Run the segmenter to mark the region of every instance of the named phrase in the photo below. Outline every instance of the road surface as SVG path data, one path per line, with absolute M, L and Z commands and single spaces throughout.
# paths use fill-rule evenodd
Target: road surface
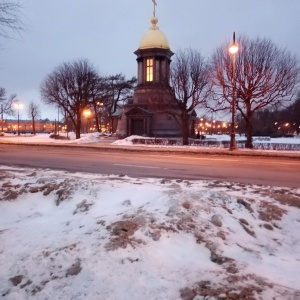
M 284 158 L 280 158 L 241 156 L 212 155 L 196 154 L 186 154 L 155 152 L 145 152 L 117 150 L 112 151 L 99 149 L 74 147 L 18 145 L 0 144 L 0 165 L 36 168 L 46 168 L 69 171 L 70 172 L 83 172 L 105 174 L 127 175 L 133 177 L 149 177 L 175 179 L 188 179 L 221 180 L 251 184 L 256 184 L 287 187 L 300 187 L 300 160 Z

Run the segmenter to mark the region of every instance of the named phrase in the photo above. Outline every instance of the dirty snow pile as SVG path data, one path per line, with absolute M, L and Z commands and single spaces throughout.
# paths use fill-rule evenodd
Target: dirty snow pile
M 11 142 L 15 143 L 34 144 L 44 143 L 59 144 L 80 144 L 95 143 L 99 142 L 99 139 L 107 137 L 107 135 L 103 133 L 97 133 L 99 132 L 81 134 L 81 138 L 76 140 L 76 136 L 74 132 L 70 132 L 68 133 L 62 133 L 58 134 L 65 139 L 58 139 L 50 138 L 51 134 L 24 135 L 19 135 L 21 136 L 10 134 L 4 134 L 4 136 L 0 137 L 0 140 L 7 143 Z
M 30 299 L 175 299 L 300 299 L 300 213 L 300 189 L 275 188 L 237 184 L 217 181 L 198 181 L 130 178 L 125 176 L 109 176 L 80 173 L 71 173 L 47 170 L 0 167 L 0 294 L 3 299 L 17 300 Z

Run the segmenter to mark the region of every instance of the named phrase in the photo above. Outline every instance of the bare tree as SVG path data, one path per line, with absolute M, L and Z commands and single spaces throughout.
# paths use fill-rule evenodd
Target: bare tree
M 112 114 L 116 112 L 118 108 L 120 108 L 128 98 L 131 98 L 133 94 L 133 89 L 137 81 L 138 80 L 134 77 L 130 78 L 132 79 L 127 80 L 123 74 L 117 74 L 115 75 L 106 77 L 105 81 L 106 97 L 106 106 L 108 107 Z
M 92 109 L 94 113 L 95 120 L 95 124 L 98 132 L 102 131 L 101 130 L 101 123 L 103 112 L 104 105 L 105 91 L 104 93 L 105 87 L 104 89 L 105 84 L 105 80 L 103 76 L 98 75 L 98 79 L 92 91 L 90 106 Z
M 15 94 L 13 94 L 8 97 L 6 97 L 6 91 L 5 89 L 0 87 L 0 100 L 1 116 L 3 120 L 3 114 L 12 115 L 14 115 L 13 106 L 13 104 L 17 101 L 16 97 L 18 96 Z
M 189 129 L 189 121 L 190 115 L 197 106 L 204 105 L 209 93 L 209 76 L 207 60 L 202 56 L 200 52 L 190 49 L 186 50 L 182 50 L 178 52 L 171 66 L 171 72 L 170 76 L 171 82 L 171 90 L 181 111 L 183 145 L 188 145 Z
M 236 108 L 244 119 L 246 124 L 246 133 L 247 139 L 245 147 L 252 148 L 252 118 L 254 113 L 258 110 L 264 107 L 276 105 L 292 99 L 294 95 L 296 85 L 299 79 L 299 64 L 296 58 L 286 51 L 280 49 L 268 39 L 257 38 L 252 40 L 242 35 L 238 40 L 239 48 L 236 59 L 235 75 L 232 71 L 232 59 L 228 51 L 228 45 L 224 44 L 215 50 L 212 56 L 211 65 L 211 79 L 214 91 L 214 101 L 210 104 L 214 107 L 230 110 L 232 107 L 232 99 L 235 83 L 236 87 Z
M 96 126 L 99 132 L 103 121 L 112 123 L 112 116 L 121 108 L 124 103 L 128 98 L 132 97 L 133 91 L 134 86 L 137 81 L 135 77 L 128 80 L 121 73 L 116 75 L 103 77 L 99 77 L 97 88 L 94 89 L 95 93 L 92 98 L 91 106 L 94 112 Z
M 69 63 L 64 63 L 58 67 L 50 74 L 47 77 L 41 86 L 41 94 L 43 102 L 47 104 L 57 106 L 63 110 L 71 121 L 74 126 L 76 133 L 76 139 L 80 139 L 80 134 L 82 119 L 82 112 L 91 104 L 92 100 L 98 98 L 97 95 L 99 87 L 99 76 L 93 65 L 86 60 L 80 59 Z
M 35 136 L 36 133 L 35 124 L 35 120 L 41 116 L 41 113 L 39 105 L 38 105 L 32 101 L 31 101 L 28 107 L 28 116 L 31 118 L 32 122 L 32 131 Z
M 117 74 L 115 75 L 109 76 L 105 78 L 104 91 L 105 95 L 104 96 L 104 104 L 107 112 L 111 121 L 112 121 L 112 117 L 117 111 L 117 110 L 121 108 L 125 101 L 133 96 L 133 90 L 136 84 L 137 80 L 134 76 L 130 79 L 126 79 L 123 74 Z
M 6 95 L 6 91 L 4 88 L 0 88 L 0 107 L 1 123 L 2 132 L 3 130 L 4 114 L 10 115 L 14 115 L 13 104 L 17 101 L 16 97 L 18 96 L 15 94 L 10 95 L 7 99 Z
M 0 36 L 4 37 L 9 39 L 10 35 L 7 30 L 11 30 L 19 32 L 23 30 L 24 30 L 24 25 L 20 18 L 22 7 L 20 3 L 18 2 L 5 1 L 1 1 L 0 6 Z

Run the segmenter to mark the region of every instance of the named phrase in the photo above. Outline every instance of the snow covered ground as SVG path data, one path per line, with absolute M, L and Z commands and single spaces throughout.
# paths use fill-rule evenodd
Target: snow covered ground
M 300 189 L 273 188 L 216 181 L 196 181 L 156 179 L 134 179 L 123 176 L 110 176 L 35 169 L 10 168 L 1 166 L 0 171 L 0 294 L 3 299 L 15 300 L 36 299 L 124 299 L 196 299 L 300 299 L 300 213 Z
M 198 181 L 130 178 L 125 176 L 111 176 L 36 169 L 25 169 L 0 166 L 0 297 L 10 300 L 45 299 L 92 299 L 130 300 L 139 299 L 195 299 L 300 299 L 300 213 L 300 189 L 274 188 L 266 186 L 256 186 L 217 181 Z M 1 141 L 23 143 L 99 143 L 99 134 L 88 134 L 77 140 L 52 140 L 48 135 L 0 137 Z M 132 145 L 132 137 L 114 144 Z

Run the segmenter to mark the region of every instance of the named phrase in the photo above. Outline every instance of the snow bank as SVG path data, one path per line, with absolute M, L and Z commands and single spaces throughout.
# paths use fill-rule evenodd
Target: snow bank
M 125 176 L 110 176 L 42 170 L 0 167 L 1 182 L 0 197 L 0 291 L 3 299 L 204 299 L 223 299 L 233 297 L 249 299 L 299 299 L 300 258 L 299 217 L 300 189 L 288 189 L 253 186 L 216 181 L 199 181 L 129 178 Z

